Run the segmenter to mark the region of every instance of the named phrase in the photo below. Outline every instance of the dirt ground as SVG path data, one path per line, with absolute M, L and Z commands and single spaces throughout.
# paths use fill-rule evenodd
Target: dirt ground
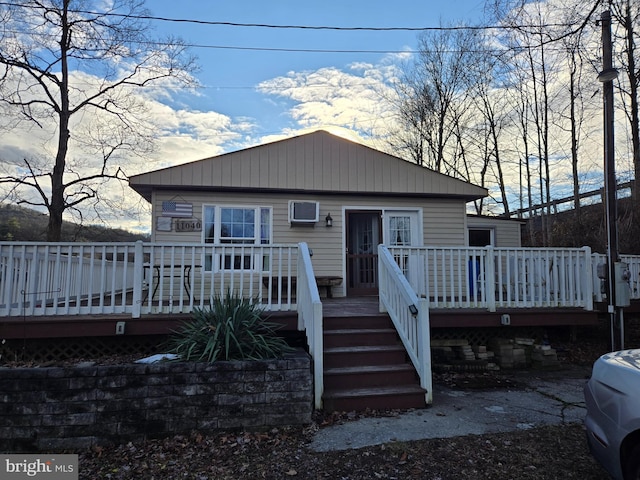
M 193 479 L 240 480 L 297 478 L 302 479 L 429 479 L 433 480 L 462 479 L 602 479 L 608 476 L 589 455 L 582 425 L 572 424 L 509 433 L 396 443 L 345 451 L 316 453 L 306 447 L 314 428 L 277 429 L 263 433 L 222 433 L 206 437 L 197 433 L 138 444 L 129 444 L 111 448 L 96 448 L 80 454 L 80 479 Z

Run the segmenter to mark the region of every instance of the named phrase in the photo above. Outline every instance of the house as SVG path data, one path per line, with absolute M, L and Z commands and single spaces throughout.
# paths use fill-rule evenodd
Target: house
M 467 215 L 467 203 L 486 197 L 487 190 L 322 131 L 316 132 L 130 177 L 130 187 L 152 204 L 152 241 L 129 244 L 26 244 L 0 243 L 0 259 L 7 274 L 0 276 L 0 314 L 4 338 L 24 338 L 28 323 L 28 337 L 134 335 L 165 334 L 218 293 L 232 290 L 256 300 L 292 330 L 303 332 L 313 361 L 315 405 L 333 409 L 372 408 L 408 408 L 432 401 L 430 337 L 434 329 L 461 328 L 483 330 L 536 326 L 591 325 L 598 321 L 595 303 L 603 300 L 596 265 L 603 259 L 586 248 L 527 249 L 520 246 L 520 221 Z M 640 300 L 640 258 L 625 258 L 632 270 L 631 298 Z M 367 312 L 356 304 L 356 315 L 347 316 L 347 303 L 365 299 Z M 336 298 L 321 301 L 318 289 L 323 296 Z
M 436 172 L 374 149 L 322 131 L 316 132 L 130 177 L 130 186 L 151 203 L 153 220 L 152 242 L 197 242 L 221 244 L 282 244 L 306 242 L 313 253 L 313 268 L 320 285 L 327 284 L 327 294 L 338 297 L 377 294 L 376 249 L 378 244 L 393 246 L 466 246 L 485 240 L 496 246 L 520 246 L 519 223 L 509 220 L 493 223 L 485 217 L 467 217 L 466 203 L 487 196 L 486 189 Z

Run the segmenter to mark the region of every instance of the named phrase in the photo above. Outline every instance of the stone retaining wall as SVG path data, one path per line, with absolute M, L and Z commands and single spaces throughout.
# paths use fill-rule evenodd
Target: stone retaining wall
M 167 363 L 35 368 L 0 368 L 0 452 L 54 452 L 84 448 L 95 444 L 120 443 L 194 431 L 207 432 L 228 429 L 257 429 L 275 426 L 310 423 L 313 406 L 313 385 L 309 355 L 300 351 L 281 360 L 203 363 L 171 362 Z

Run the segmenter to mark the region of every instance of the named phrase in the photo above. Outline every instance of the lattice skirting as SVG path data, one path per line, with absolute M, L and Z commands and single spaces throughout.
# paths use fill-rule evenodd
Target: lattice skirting
M 606 322 L 598 325 L 574 327 L 569 326 L 547 327 L 514 327 L 476 328 L 439 328 L 431 330 L 431 339 L 466 339 L 470 345 L 485 345 L 493 338 L 504 338 L 508 339 L 519 338 L 527 338 L 534 339 L 539 343 L 546 335 L 551 342 L 581 341 L 580 339 L 608 336 L 608 327 Z M 626 321 L 627 337 L 632 337 L 635 333 L 640 339 L 640 321 Z
M 0 365 L 16 362 L 25 363 L 53 363 L 75 359 L 94 360 L 107 357 L 118 356 L 138 356 L 142 357 L 161 352 L 161 345 L 166 340 L 166 336 L 133 336 L 129 337 L 117 336 L 110 337 L 71 338 L 51 339 L 16 340 L 7 340 L 0 345 Z

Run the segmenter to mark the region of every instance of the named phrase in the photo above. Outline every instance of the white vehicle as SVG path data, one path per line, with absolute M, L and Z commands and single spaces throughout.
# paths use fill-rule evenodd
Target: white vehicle
M 592 375 L 584 390 L 587 412 L 585 422 L 589 447 L 592 454 L 616 480 L 640 479 L 640 349 L 633 349 L 605 354 L 594 363 Z

